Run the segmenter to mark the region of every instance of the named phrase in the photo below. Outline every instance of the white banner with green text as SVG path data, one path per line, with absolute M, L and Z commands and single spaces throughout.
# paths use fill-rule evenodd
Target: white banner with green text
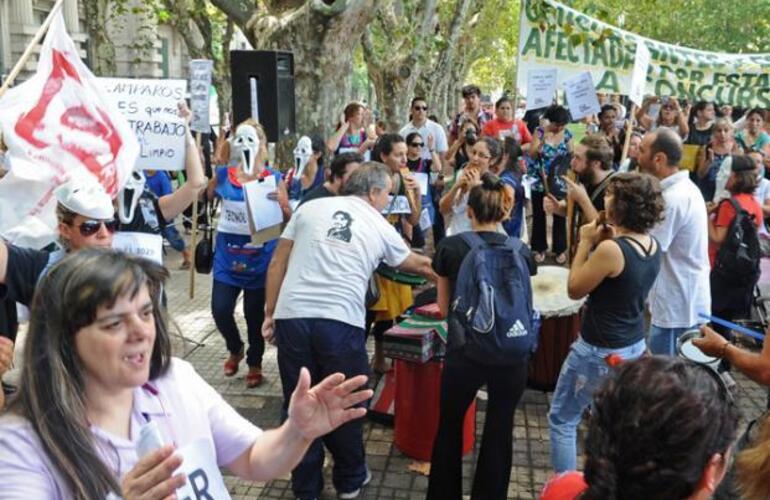
M 651 55 L 651 62 L 647 74 L 646 95 L 672 96 L 693 101 L 704 100 L 741 107 L 755 107 L 770 108 L 770 53 L 754 54 L 738 54 L 707 52 L 659 42 L 619 29 L 552 0 L 525 0 L 520 22 L 519 62 L 517 84 L 520 89 L 526 89 L 528 71 L 557 68 L 560 88 L 565 80 L 581 72 L 590 71 L 598 92 L 629 94 L 637 43 L 645 43 Z M 725 8 L 739 8 L 726 4 Z

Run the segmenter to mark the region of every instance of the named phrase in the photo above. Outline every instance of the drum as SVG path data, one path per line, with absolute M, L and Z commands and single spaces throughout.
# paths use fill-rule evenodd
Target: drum
M 684 332 L 677 341 L 677 351 L 679 356 L 697 363 L 706 365 L 716 370 L 720 363 L 720 358 L 711 357 L 705 354 L 691 342 L 695 339 L 701 337 L 701 334 L 699 330 L 695 329 Z
M 541 321 L 538 349 L 530 360 L 529 369 L 528 386 L 534 389 L 551 392 L 555 388 L 561 367 L 568 354 L 571 345 L 577 337 L 581 326 L 580 309 L 585 300 L 571 300 L 567 294 L 568 269 L 556 266 L 539 266 L 537 275 L 531 278 L 534 308 L 540 311 Z
M 424 277 L 414 274 L 399 270 L 381 263 L 377 268 L 375 272 L 384 278 L 402 284 L 414 287 L 424 285 L 427 281 Z
M 434 361 L 423 364 L 413 363 L 396 358 L 395 363 L 396 386 L 395 391 L 395 412 L 394 445 L 406 455 L 421 461 L 430 461 L 435 437 L 438 429 L 440 413 L 440 392 L 443 363 Z M 475 439 L 476 402 L 475 398 L 467 410 L 463 423 L 463 437 L 462 454 L 466 455 L 473 451 Z

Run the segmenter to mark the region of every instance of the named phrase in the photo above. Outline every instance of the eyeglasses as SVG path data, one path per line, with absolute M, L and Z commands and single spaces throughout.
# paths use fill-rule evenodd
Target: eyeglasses
M 109 220 L 87 220 L 83 222 L 78 226 L 80 233 L 83 237 L 88 237 L 93 235 L 100 231 L 102 224 L 109 233 L 113 233 L 116 231 L 118 224 L 114 218 Z
M 417 111 L 421 110 L 423 111 L 427 111 L 428 107 L 429 106 L 414 106 L 413 109 Z
M 414 142 L 410 143 L 410 146 L 415 147 L 423 147 L 424 145 L 424 143 L 420 142 Z

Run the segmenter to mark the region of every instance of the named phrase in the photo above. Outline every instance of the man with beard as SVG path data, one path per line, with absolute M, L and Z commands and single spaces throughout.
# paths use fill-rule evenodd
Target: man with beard
M 567 199 L 573 199 L 576 209 L 570 222 L 572 248 L 576 248 L 577 234 L 580 227 L 597 219 L 600 211 L 604 211 L 604 192 L 614 171 L 612 170 L 613 160 L 613 150 L 606 138 L 598 134 L 585 136 L 575 148 L 570 165 L 577 176 L 579 183 L 564 177 L 567 188 Z M 567 212 L 567 200 L 559 200 L 550 196 L 545 198 L 543 203 L 545 212 L 565 217 Z

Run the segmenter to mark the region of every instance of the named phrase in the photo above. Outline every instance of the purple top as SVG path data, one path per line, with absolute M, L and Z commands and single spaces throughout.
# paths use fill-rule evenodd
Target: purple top
M 123 439 L 92 426 L 94 441 L 103 459 L 115 472 L 118 478 L 122 478 L 138 461 L 135 445 L 141 427 L 149 420 L 156 421 L 165 443 L 175 443 L 178 448 L 202 437 L 212 446 L 219 466 L 227 466 L 251 447 L 262 431 L 237 413 L 215 390 L 198 375 L 190 363 L 174 358 L 167 374 L 135 390 L 130 426 L 130 439 Z M 68 499 L 72 497 L 60 475 L 50 462 L 39 438 L 29 422 L 20 416 L 7 413 L 0 418 L 0 475 L 3 481 L 2 498 L 8 500 L 55 499 Z

